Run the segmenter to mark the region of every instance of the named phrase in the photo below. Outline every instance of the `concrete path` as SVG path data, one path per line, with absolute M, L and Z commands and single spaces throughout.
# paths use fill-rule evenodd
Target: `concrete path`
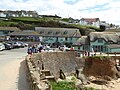
M 0 51 L 0 90 L 29 90 L 29 86 L 27 82 L 26 81 L 26 74 L 25 69 L 26 71 L 25 63 L 24 59 L 26 55 L 26 49 L 28 48 L 19 48 L 21 49 L 16 49 L 10 50 Z

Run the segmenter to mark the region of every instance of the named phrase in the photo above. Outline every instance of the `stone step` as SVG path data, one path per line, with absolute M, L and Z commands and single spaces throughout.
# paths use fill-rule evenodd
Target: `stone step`
M 40 70 L 41 73 L 45 74 L 45 76 L 50 76 L 51 75 L 49 70 Z
M 55 77 L 53 76 L 47 76 L 45 77 L 48 81 L 49 80 L 55 81 Z

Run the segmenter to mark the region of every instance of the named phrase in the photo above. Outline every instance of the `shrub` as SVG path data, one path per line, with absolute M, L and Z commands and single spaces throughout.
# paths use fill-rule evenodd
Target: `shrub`
M 79 89 L 75 87 L 75 83 L 73 82 L 69 82 L 61 81 L 57 83 L 55 82 L 50 82 L 52 86 L 52 90 L 79 90 Z

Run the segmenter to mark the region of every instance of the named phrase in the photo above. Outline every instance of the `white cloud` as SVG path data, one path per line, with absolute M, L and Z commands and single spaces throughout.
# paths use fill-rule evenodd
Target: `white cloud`
M 53 14 L 53 15 L 57 14 L 63 17 L 69 17 L 67 16 L 80 19 L 80 17 L 97 17 L 101 19 L 99 20 L 104 20 L 109 22 L 110 23 L 120 24 L 119 16 L 120 10 L 119 11 L 120 7 L 120 2 L 119 0 L 115 1 L 117 0 L 66 0 L 67 2 L 70 1 L 75 3 L 73 4 L 65 3 L 65 0 L 1 0 L 0 4 L 0 8 L 3 10 L 7 10 L 5 9 L 12 10 L 35 10 L 40 14 Z M 102 6 L 103 4 L 104 8 L 102 8 Z

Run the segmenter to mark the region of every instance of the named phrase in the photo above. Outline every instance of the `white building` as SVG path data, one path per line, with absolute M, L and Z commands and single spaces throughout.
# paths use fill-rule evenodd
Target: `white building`
M 86 25 L 99 27 L 100 25 L 100 19 L 98 18 L 83 18 L 81 19 L 80 20 L 80 24 L 82 25 Z

